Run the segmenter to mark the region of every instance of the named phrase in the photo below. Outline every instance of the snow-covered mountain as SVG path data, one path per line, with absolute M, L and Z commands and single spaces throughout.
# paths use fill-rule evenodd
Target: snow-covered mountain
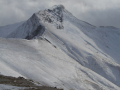
M 80 20 L 75 17 L 61 5 L 57 5 L 49 9 L 42 10 L 32 15 L 31 18 L 26 21 L 18 27 L 15 25 L 12 26 L 12 28 L 17 27 L 11 32 L 9 32 L 9 35 L 7 34 L 4 35 L 0 34 L 1 37 L 6 37 L 7 39 L 0 38 L 0 70 L 1 74 L 13 76 L 22 76 L 33 80 L 40 83 L 42 85 L 46 85 L 65 89 L 66 90 L 120 90 L 120 54 L 119 56 L 120 50 L 120 29 L 113 27 L 96 27 L 86 22 Z M 0 33 L 3 31 L 1 26 Z M 13 37 L 15 39 L 8 39 Z M 13 29 L 8 28 L 11 30 Z M 9 69 L 9 74 L 8 72 Z

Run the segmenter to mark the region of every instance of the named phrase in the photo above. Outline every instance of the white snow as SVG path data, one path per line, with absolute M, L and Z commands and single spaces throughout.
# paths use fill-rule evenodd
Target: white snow
M 11 39 L 6 39 L 0 38 L 0 58 L 1 56 L 0 62 L 2 63 L 2 67 L 0 66 L 1 75 L 2 74 L 6 74 L 4 75 L 11 73 L 11 76 L 16 76 L 16 72 L 19 76 L 27 77 L 26 78 L 34 80 L 36 82 L 38 82 L 43 85 L 55 86 L 60 88 L 64 88 L 65 90 L 74 89 L 74 90 L 85 89 L 91 88 L 93 90 L 103 89 L 104 88 L 106 90 L 119 90 L 119 87 L 102 77 L 96 73 L 95 73 L 89 69 L 86 68 L 82 66 L 77 62 L 71 58 L 59 48 L 56 48 L 48 42 L 44 40 L 33 40 L 27 41 L 29 40 Z M 6 65 L 11 68 L 8 72 L 5 72 L 7 70 Z M 1 46 L 5 45 L 4 46 L 4 47 Z
M 22 76 L 33 80 L 36 82 L 40 82 L 40 84 L 63 88 L 66 90 L 71 90 L 69 89 L 78 90 L 120 90 L 120 60 L 119 62 L 120 54 L 119 56 L 120 50 L 120 29 L 112 27 L 96 27 L 89 24 L 76 18 L 63 7 L 61 6 L 56 6 L 48 10 L 42 10 L 35 14 L 28 20 L 18 28 L 6 37 L 13 38 L 21 38 L 19 39 L 6 39 L 0 38 L 0 70 L 1 74 L 15 76 Z M 34 38 L 38 38 L 31 40 L 23 40 L 28 36 L 34 36 L 37 29 L 42 30 L 37 26 L 41 26 L 46 30 L 42 34 L 42 36 L 40 31 Z M 60 13 L 57 12 L 60 11 Z

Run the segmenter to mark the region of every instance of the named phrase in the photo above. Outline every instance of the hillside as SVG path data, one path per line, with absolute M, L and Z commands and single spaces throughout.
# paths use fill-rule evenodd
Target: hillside
M 120 54 L 119 56 L 120 50 L 120 29 L 110 26 L 106 26 L 97 27 L 85 22 L 78 19 L 74 16 L 61 5 L 58 5 L 51 8 L 34 13 L 30 18 L 14 30 L 5 36 L 0 35 L 0 36 L 6 38 L 0 38 L 0 72 L 4 75 L 17 77 L 21 76 L 32 80 L 40 83 L 44 85 L 61 88 L 65 90 L 103 90 L 120 90 L 120 60 L 119 62 Z M 2 31 L 0 28 L 0 32 Z

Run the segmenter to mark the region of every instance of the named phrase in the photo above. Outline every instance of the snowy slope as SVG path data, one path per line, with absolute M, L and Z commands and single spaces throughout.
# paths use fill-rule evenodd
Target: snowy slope
M 10 39 L 6 39 L 0 38 L 0 57 L 1 57 L 0 61 L 2 64 L 2 68 L 0 68 L 0 70 L 1 74 L 14 76 L 15 75 L 26 77 L 26 78 L 34 80 L 36 82 L 38 82 L 43 85 L 55 86 L 60 88 L 64 88 L 64 90 L 71 90 L 69 89 L 77 90 L 81 90 L 79 89 L 86 90 L 90 89 L 93 90 L 119 90 L 120 88 L 115 85 L 109 81 L 97 74 L 92 71 L 91 70 L 84 67 L 74 60 L 64 53 L 61 49 L 57 48 L 56 48 L 47 41 L 45 40 L 33 40 L 27 41 L 29 40 Z M 8 72 L 8 69 L 5 67 L 9 67 L 10 68 Z
M 37 16 L 35 15 L 37 14 L 33 14 L 30 19 L 29 19 L 25 22 L 23 23 L 25 24 L 23 24 L 14 31 L 15 32 L 9 33 L 11 34 L 6 37 L 8 38 L 20 38 L 27 39 L 31 39 L 37 36 L 40 36 L 45 30 L 45 29 L 39 22 L 39 20 Z
M 86 90 L 102 90 L 103 88 L 106 90 L 119 90 L 120 84 L 120 60 L 119 62 L 120 54 L 119 56 L 120 50 L 120 29 L 112 27 L 96 27 L 86 22 L 79 20 L 66 10 L 63 5 L 58 5 L 46 10 L 42 10 L 32 15 L 30 19 L 29 19 L 10 34 L 5 37 L 10 38 L 21 38 L 17 40 L 15 39 L 1 39 L 1 49 L 3 49 L 3 52 L 1 52 L 1 61 L 0 63 L 3 67 L 0 71 L 1 72 L 6 75 L 10 75 L 17 76 L 21 75 L 27 78 L 29 78 L 46 85 L 56 86 L 68 89 L 81 90 L 79 89 Z M 38 39 L 28 41 L 26 40 L 19 40 L 22 39 L 32 39 L 36 38 Z M 11 71 L 11 73 L 7 73 L 8 67 Z M 4 45 L 5 49 L 2 48 Z M 19 65 L 21 62 L 22 66 Z M 5 43 L 2 45 L 3 41 Z M 17 56 L 17 61 L 16 59 Z
M 25 22 L 20 22 L 18 23 L 17 23 L 5 26 L 1 26 L 0 29 L 0 37 L 6 37 L 19 27 L 19 26 L 23 24 Z

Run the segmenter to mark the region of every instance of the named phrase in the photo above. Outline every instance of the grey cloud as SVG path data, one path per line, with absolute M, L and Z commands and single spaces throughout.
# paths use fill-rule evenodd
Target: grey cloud
M 89 11 L 85 13 L 84 12 L 81 16 L 83 19 L 84 20 L 97 26 L 110 26 L 119 27 L 120 29 L 120 8 L 115 8 L 117 9 L 111 9 L 101 10 Z
M 86 21 L 94 25 L 99 26 L 112 26 L 119 27 L 120 29 L 120 0 L 0 0 L 0 26 L 14 23 L 26 20 L 34 13 L 42 9 L 48 8 L 54 5 L 63 4 L 66 8 L 69 11 L 75 16 L 81 20 Z

